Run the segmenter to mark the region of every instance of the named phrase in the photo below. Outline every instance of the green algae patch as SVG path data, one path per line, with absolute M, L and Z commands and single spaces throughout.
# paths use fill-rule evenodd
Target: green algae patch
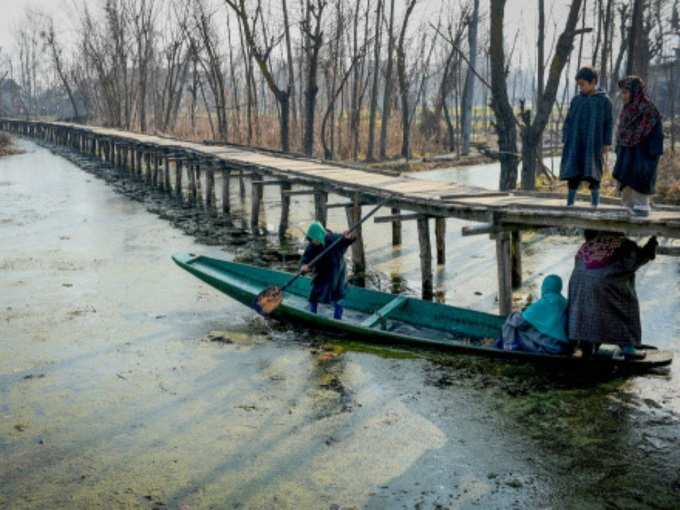
M 371 354 L 386 359 L 399 359 L 403 360 L 419 358 L 423 356 L 417 352 L 394 347 L 388 347 L 369 344 L 357 341 L 346 341 L 340 340 L 336 342 L 324 344 L 324 348 L 340 354 L 348 351 L 367 354 Z

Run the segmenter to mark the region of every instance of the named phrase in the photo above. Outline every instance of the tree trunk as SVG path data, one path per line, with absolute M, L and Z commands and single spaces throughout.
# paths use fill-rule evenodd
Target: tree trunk
M 643 49 L 645 44 L 643 40 L 646 36 L 643 25 L 644 7 L 644 0 L 634 0 L 632 15 L 632 21 L 628 39 L 628 58 L 626 72 L 627 75 L 638 75 L 644 80 L 646 77 L 646 65 L 644 61 L 644 53 Z
M 393 65 L 394 43 L 394 22 L 395 0 L 391 0 L 390 17 L 388 28 L 388 45 L 387 66 L 385 76 L 385 85 L 383 95 L 383 104 L 381 122 L 379 157 L 383 161 L 387 156 L 387 132 L 391 107 L 391 97 L 393 85 Z
M 572 0 L 570 10 L 564 30 L 560 35 L 551 61 L 548 79 L 544 93 L 539 97 L 535 106 L 536 112 L 532 121 L 530 110 L 526 110 L 523 105 L 521 114 L 523 123 L 522 132 L 522 188 L 526 190 L 535 190 L 535 184 L 538 149 L 542 134 L 550 119 L 561 77 L 568 58 L 573 48 L 573 41 L 577 34 L 576 27 L 578 21 L 582 0 Z
M 475 83 L 475 76 L 473 70 L 476 66 L 479 17 L 479 0 L 474 0 L 473 13 L 469 20 L 468 30 L 469 62 L 464 84 L 463 95 L 463 99 L 462 118 L 461 122 L 463 131 L 462 136 L 462 155 L 469 155 L 473 126 L 473 114 Z
M 374 40 L 374 49 L 373 76 L 371 92 L 371 96 L 369 110 L 369 127 L 367 151 L 367 161 L 374 161 L 375 130 L 378 95 L 378 83 L 380 68 L 381 42 L 382 40 L 382 8 L 384 4 L 383 0 L 378 0 L 378 4 L 376 10 L 376 24 Z
M 495 115 L 495 127 L 498 138 L 499 154 L 501 169 L 499 189 L 503 191 L 516 188 L 518 163 L 517 150 L 517 128 L 513 110 L 508 98 L 506 74 L 506 67 L 504 49 L 504 13 L 506 0 L 490 0 L 490 48 L 489 52 L 490 60 L 492 95 L 491 106 Z

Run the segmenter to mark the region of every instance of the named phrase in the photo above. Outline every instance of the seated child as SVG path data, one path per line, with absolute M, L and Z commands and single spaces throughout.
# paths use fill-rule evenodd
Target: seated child
M 561 278 L 556 275 L 549 275 L 544 280 L 542 286 L 542 297 L 521 312 L 515 312 L 509 315 L 502 329 L 501 336 L 498 340 L 496 346 L 501 349 L 550 354 L 571 354 L 573 349 L 566 334 L 567 306 L 567 301 L 561 294 L 563 284 Z

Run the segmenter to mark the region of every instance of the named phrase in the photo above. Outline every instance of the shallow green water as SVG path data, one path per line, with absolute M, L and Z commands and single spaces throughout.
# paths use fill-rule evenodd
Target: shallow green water
M 531 367 L 401 349 L 381 349 L 357 342 L 320 337 L 286 326 L 264 323 L 250 312 L 175 267 L 168 256 L 175 251 L 194 251 L 222 257 L 247 256 L 253 245 L 203 246 L 76 166 L 30 143 L 22 143 L 29 153 L 0 160 L 0 488 L 0 508 L 438 508 L 672 508 L 680 497 L 680 400 L 678 363 L 662 375 L 607 381 L 537 371 Z M 459 237 L 460 222 L 449 220 L 448 264 L 438 271 L 442 299 L 489 311 L 494 308 L 495 266 L 488 239 Z M 645 337 L 678 353 L 680 298 L 678 261 L 662 257 L 640 273 L 639 284 Z M 418 257 L 411 225 L 405 224 L 405 246 L 393 252 L 383 227 L 369 224 L 366 239 L 369 265 L 385 274 L 395 273 L 417 293 Z M 528 294 L 548 271 L 568 276 L 577 239 L 557 238 L 527 246 Z M 308 201 L 296 198 L 294 223 L 303 226 L 311 214 Z M 276 194 L 268 194 L 267 225 L 277 225 Z M 341 229 L 345 218 L 338 213 L 330 221 Z

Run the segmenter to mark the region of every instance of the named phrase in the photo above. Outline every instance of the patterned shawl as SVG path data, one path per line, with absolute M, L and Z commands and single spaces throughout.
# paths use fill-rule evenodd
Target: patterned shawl
M 618 136 L 618 144 L 622 146 L 631 147 L 640 143 L 642 139 L 648 136 L 656 125 L 656 123 L 661 121 L 661 116 L 658 110 L 648 97 L 646 90 L 644 81 L 640 78 L 636 76 L 631 76 L 619 81 L 619 87 L 630 91 L 632 97 L 630 102 L 623 107 L 619 117 Z
M 616 260 L 619 250 L 623 244 L 624 236 L 600 236 L 592 240 L 585 242 L 578 251 L 576 258 L 584 263 L 587 269 L 598 269 L 606 267 Z

